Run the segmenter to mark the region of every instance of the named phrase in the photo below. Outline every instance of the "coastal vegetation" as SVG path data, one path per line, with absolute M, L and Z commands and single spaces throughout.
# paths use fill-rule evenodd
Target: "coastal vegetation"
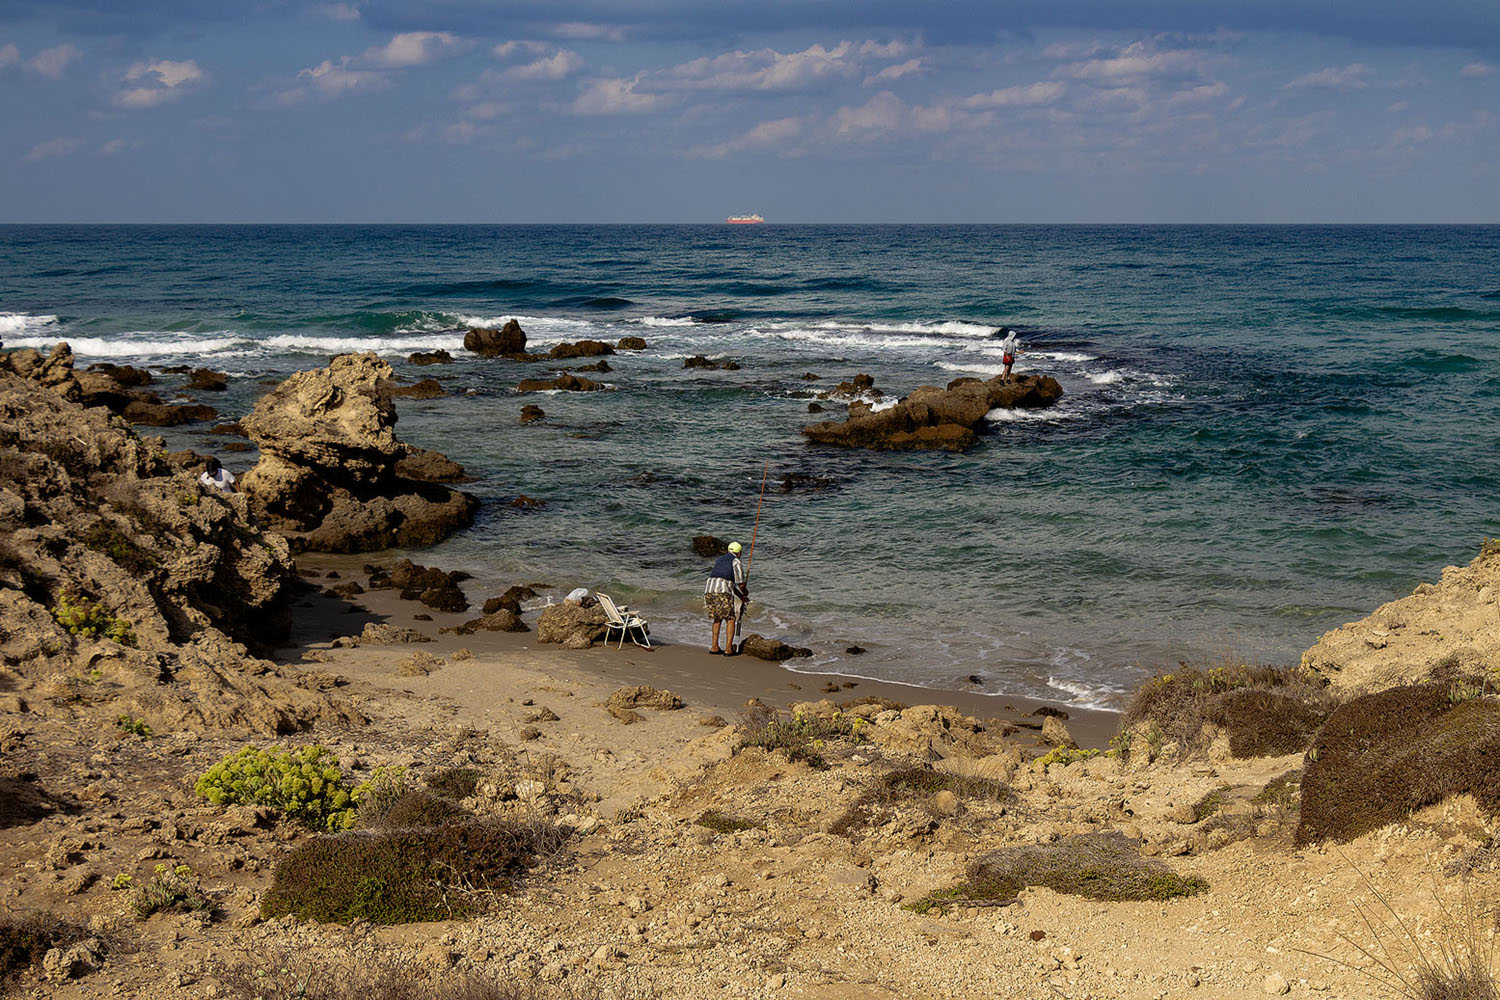
M 346 782 L 338 759 L 325 746 L 313 745 L 293 750 L 247 747 L 227 756 L 200 776 L 194 787 L 195 794 L 215 805 L 251 804 L 271 807 L 315 830 L 348 830 L 356 824 L 362 801 L 380 796 L 391 783 L 400 783 L 400 774 L 379 770 L 371 780 L 354 787 Z

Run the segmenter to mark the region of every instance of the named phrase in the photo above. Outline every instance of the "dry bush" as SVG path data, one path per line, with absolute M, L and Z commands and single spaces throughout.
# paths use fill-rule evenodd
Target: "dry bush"
M 1003 848 L 971 863 L 965 883 L 930 895 L 909 908 L 921 913 L 951 905 L 1009 905 L 1027 886 L 1042 886 L 1063 894 L 1104 901 L 1130 901 L 1161 900 L 1199 894 L 1209 888 L 1201 878 L 1179 876 L 1161 861 L 1141 857 L 1135 842 L 1113 832 L 1076 835 L 1053 843 Z
M 65 947 L 85 938 L 88 934 L 83 927 L 50 912 L 37 912 L 26 914 L 10 913 L 0 918 L 0 981 L 41 961 L 46 952 L 53 947 Z
M 410 789 L 393 799 L 380 799 L 376 804 L 360 809 L 359 826 L 371 829 L 395 829 L 440 826 L 471 814 L 453 801 L 418 789 Z
M 851 837 L 863 828 L 877 824 L 880 815 L 908 802 L 928 798 L 940 791 L 951 791 L 958 799 L 967 801 L 980 800 L 1001 802 L 1013 797 L 1010 788 L 1002 782 L 980 777 L 949 774 L 926 768 L 903 768 L 884 774 L 877 784 L 860 795 L 841 816 L 829 826 L 828 832 L 841 836 Z
M 863 706 L 876 706 L 881 710 L 903 711 L 910 707 L 904 703 L 881 696 L 867 695 L 858 697 L 839 703 L 838 708 L 847 712 Z
M 1143 723 L 1158 727 L 1164 740 L 1176 741 L 1184 755 L 1204 752 L 1208 747 L 1206 733 L 1217 727 L 1228 735 L 1231 753 L 1237 757 L 1271 756 L 1302 751 L 1335 706 L 1321 679 L 1304 668 L 1253 667 L 1241 664 L 1204 669 L 1183 664 L 1177 671 L 1152 678 L 1137 690 L 1120 723 L 1120 734 L 1127 734 Z
M 481 775 L 480 771 L 472 768 L 452 767 L 438 772 L 428 779 L 427 786 L 434 794 L 456 800 L 467 798 L 475 794 Z
M 1302 784 L 1300 817 L 1295 839 L 1298 845 L 1326 840 L 1347 841 L 1387 824 L 1403 820 L 1414 811 L 1455 795 L 1471 793 L 1488 816 L 1500 816 L 1500 721 L 1500 702 L 1493 698 L 1465 697 L 1453 685 L 1437 683 L 1395 688 L 1356 698 L 1337 709 L 1318 733 L 1308 753 Z
M 702 826 L 716 833 L 726 834 L 745 831 L 751 829 L 763 829 L 762 825 L 751 820 L 727 814 L 717 809 L 708 809 L 694 821 L 696 825 Z
M 508 891 L 524 873 L 560 852 L 568 834 L 551 824 L 476 820 L 431 827 L 348 833 L 302 842 L 275 866 L 272 886 L 262 897 L 261 912 L 267 918 L 289 914 L 322 922 L 347 922 L 361 917 L 379 925 L 456 918 L 480 911 L 494 892 Z
M 824 754 L 829 742 L 836 741 L 855 743 L 863 741 L 862 729 L 868 726 L 863 720 L 837 713 L 830 718 L 813 715 L 795 715 L 778 711 L 759 703 L 741 714 L 740 739 L 735 750 L 755 746 L 769 751 L 781 750 L 791 762 L 802 762 L 815 769 L 822 769 L 829 766 Z

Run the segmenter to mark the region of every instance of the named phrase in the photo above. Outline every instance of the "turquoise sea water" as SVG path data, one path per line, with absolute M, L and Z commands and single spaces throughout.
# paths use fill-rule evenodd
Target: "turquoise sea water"
M 749 539 L 763 467 L 771 471 L 752 567 L 752 628 L 815 648 L 819 668 L 953 688 L 977 674 L 984 690 L 1111 707 L 1149 669 L 1226 655 L 1291 662 L 1322 633 L 1472 556 L 1485 535 L 1500 535 L 1500 227 L 1057 227 L 771 226 L 751 227 L 0 227 L 0 339 L 9 347 L 69 341 L 82 360 L 203 364 L 235 374 L 229 393 L 205 397 L 230 418 L 247 412 L 265 379 L 320 364 L 337 351 L 377 349 L 405 375 L 440 378 L 453 396 L 400 403 L 402 437 L 446 452 L 482 478 L 469 487 L 486 501 L 476 526 L 417 559 L 473 572 L 482 588 L 532 580 L 609 589 L 647 611 L 660 636 L 704 642 L 698 599 L 707 565 L 689 551 L 694 533 Z M 1068 393 L 1053 410 L 996 414 L 980 446 L 963 455 L 877 453 L 808 446 L 799 435 L 811 393 L 863 371 L 888 393 L 999 371 L 994 328 L 1018 328 L 1026 351 L 1017 370 L 1054 374 Z M 462 328 L 518 317 L 533 343 L 644 336 L 649 350 L 610 358 L 609 393 L 519 396 L 514 383 L 546 368 L 464 356 Z M 404 355 L 443 346 L 459 357 L 454 366 L 412 368 Z M 682 359 L 699 353 L 738 360 L 741 370 L 683 370 Z M 172 445 L 209 450 L 217 440 L 192 427 L 171 432 Z M 523 402 L 540 403 L 548 419 L 524 428 L 515 419 Z M 541 511 L 510 508 L 517 493 L 547 500 Z M 780 489 L 790 474 L 819 478 L 818 488 Z M 853 641 L 871 650 L 857 660 L 842 652 Z

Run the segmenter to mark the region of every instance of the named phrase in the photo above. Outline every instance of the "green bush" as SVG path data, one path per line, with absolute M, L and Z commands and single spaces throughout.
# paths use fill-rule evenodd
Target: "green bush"
M 129 905 L 138 918 L 145 919 L 157 912 L 208 912 L 211 908 L 211 903 L 203 892 L 198 879 L 189 866 L 182 864 L 174 868 L 163 864 L 157 864 L 152 880 L 136 889 Z
M 58 596 L 58 602 L 51 612 L 55 620 L 71 634 L 87 638 L 102 637 L 126 646 L 135 646 L 136 640 L 130 621 L 110 615 L 99 603 L 86 601 L 68 590 Z
M 141 577 L 147 576 L 159 567 L 160 561 L 153 553 L 136 544 L 133 539 L 105 521 L 99 520 L 82 537 L 83 543 L 91 549 L 103 553 L 134 576 Z
M 356 824 L 361 801 L 378 795 L 381 788 L 392 780 L 394 772 L 379 768 L 371 781 L 352 788 L 345 781 L 339 761 L 325 746 L 315 745 L 291 751 L 247 747 L 227 756 L 206 771 L 195 784 L 195 794 L 216 805 L 250 804 L 270 806 L 314 829 L 329 831 L 348 830 Z
M 427 783 L 428 787 L 434 794 L 453 799 L 462 799 L 475 795 L 481 775 L 480 771 L 472 768 L 453 767 L 444 769 L 431 777 Z
M 761 825 L 750 820 L 732 816 L 716 809 L 711 809 L 706 811 L 695 820 L 696 824 L 717 833 L 726 834 L 761 828 Z
M 144 739 L 150 739 L 153 735 L 153 731 L 149 725 L 127 713 L 117 717 L 117 725 L 124 733 Z
M 1500 817 L 1500 745 L 1500 703 L 1490 697 L 1453 701 L 1449 683 L 1430 683 L 1386 690 L 1356 698 L 1339 707 L 1317 734 L 1307 754 L 1301 785 L 1301 807 L 1295 839 L 1298 846 L 1329 839 L 1342 842 L 1405 818 L 1415 811 L 1454 795 L 1471 793 L 1484 813 Z
M 1227 734 L 1231 753 L 1239 758 L 1277 755 L 1302 751 L 1334 706 L 1321 678 L 1303 667 L 1284 668 L 1238 664 L 1205 669 L 1183 665 L 1175 672 L 1158 675 L 1139 687 L 1122 717 L 1119 732 L 1126 733 L 1144 723 L 1153 727 L 1146 748 L 1154 756 L 1152 745 L 1158 747 L 1166 740 L 1175 740 L 1185 753 L 1206 751 L 1205 727 L 1216 727 Z M 1134 752 L 1127 739 L 1123 748 Z
M 558 851 L 566 841 L 566 833 L 549 824 L 470 820 L 435 828 L 413 828 L 374 832 L 354 832 L 317 838 L 298 846 L 275 866 L 272 885 L 262 898 L 261 911 L 266 918 L 288 915 L 323 922 L 346 923 L 359 918 L 386 925 L 464 917 L 481 909 L 488 893 L 508 891 L 522 874 Z
M 934 893 L 908 907 L 919 913 L 960 903 L 992 905 L 1013 900 L 1027 886 L 1042 886 L 1060 893 L 1101 901 L 1157 901 L 1203 893 L 1209 885 L 1200 878 L 1178 876 L 1162 861 L 1141 857 L 1134 842 L 1117 833 L 1093 833 L 1069 837 L 1051 844 L 1029 845 L 1002 849 L 977 860 L 969 868 L 967 880 L 961 885 Z
M 47 951 L 54 947 L 65 947 L 86 937 L 85 928 L 50 913 L 37 913 L 25 914 L 9 913 L 0 918 L 0 982 L 13 974 L 40 962 Z

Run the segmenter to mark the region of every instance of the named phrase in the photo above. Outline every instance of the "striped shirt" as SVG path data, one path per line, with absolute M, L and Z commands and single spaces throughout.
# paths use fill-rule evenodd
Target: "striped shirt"
M 734 578 L 732 587 L 730 580 L 712 576 L 708 578 L 705 588 L 704 594 L 727 594 L 732 593 L 734 589 L 743 589 L 745 582 L 743 565 L 741 560 L 737 555 L 733 561 L 733 570 Z

